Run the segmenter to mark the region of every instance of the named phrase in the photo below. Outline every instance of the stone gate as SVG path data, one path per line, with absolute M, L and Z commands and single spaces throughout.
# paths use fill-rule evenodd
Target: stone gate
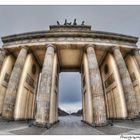
M 41 125 L 41 126 L 53 124 L 58 121 L 58 98 L 59 94 L 58 91 L 59 73 L 65 71 L 77 71 L 81 73 L 82 85 L 82 97 L 83 119 L 86 122 L 92 125 L 101 126 L 106 125 L 109 119 L 133 119 L 139 117 L 140 109 L 140 58 L 139 49 L 136 44 L 139 39 L 136 37 L 113 33 L 91 30 L 91 26 L 86 25 L 51 25 L 49 31 L 42 31 L 25 33 L 2 37 L 3 45 L 0 52 L 0 113 L 2 117 L 8 120 L 20 120 L 35 119 L 35 125 Z

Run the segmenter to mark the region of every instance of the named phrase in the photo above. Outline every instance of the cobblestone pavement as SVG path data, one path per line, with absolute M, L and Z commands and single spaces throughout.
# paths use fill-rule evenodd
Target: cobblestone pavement
M 103 127 L 99 127 L 93 128 L 90 126 L 82 122 L 80 117 L 72 116 L 67 116 L 65 117 L 61 117 L 59 118 L 60 122 L 56 124 L 49 129 L 36 127 L 32 126 L 33 127 L 28 127 L 28 122 L 24 121 L 20 122 L 22 121 L 15 122 L 15 121 L 10 122 L 0 119 L 0 135 L 112 135 L 129 134 L 134 134 L 140 135 L 140 119 L 134 120 L 135 121 L 127 120 L 117 120 L 112 123 L 115 125 L 111 126 L 110 125 Z

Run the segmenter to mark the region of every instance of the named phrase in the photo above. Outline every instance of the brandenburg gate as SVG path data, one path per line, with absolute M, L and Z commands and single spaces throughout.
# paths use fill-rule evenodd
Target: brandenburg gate
M 87 25 L 67 24 L 63 25 L 57 24 L 59 25 L 51 25 L 50 30 L 25 33 L 2 37 L 3 46 L 0 51 L 0 115 L 7 120 L 23 120 L 34 119 L 34 125 L 47 126 L 54 124 L 58 121 L 58 98 L 59 94 L 58 91 L 59 73 L 66 71 L 77 71 L 81 73 L 82 85 L 82 105 L 83 111 L 82 120 L 89 124 L 97 126 L 103 126 L 107 124 L 109 119 L 133 119 L 139 117 L 140 109 L 140 58 L 139 49 L 136 44 L 139 39 L 136 37 L 113 33 L 91 30 L 91 26 Z

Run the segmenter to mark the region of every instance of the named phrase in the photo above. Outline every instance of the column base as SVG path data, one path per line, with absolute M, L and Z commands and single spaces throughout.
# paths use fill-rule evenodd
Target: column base
M 21 119 L 17 118 L 19 119 L 14 119 L 15 122 L 24 122 L 28 124 L 34 121 L 34 119 L 30 119 L 20 118 Z
M 32 118 L 14 118 L 15 121 L 31 121 L 35 119 Z
M 108 121 L 105 123 L 98 124 L 94 123 L 90 123 L 84 120 L 81 120 L 81 122 L 83 122 L 94 128 L 99 127 L 103 127 L 109 125 L 113 126 L 113 123 L 112 123 Z
M 4 117 L 2 115 L 1 119 L 8 122 L 14 121 L 14 118 L 10 118 Z
M 121 117 L 119 118 L 108 118 L 109 121 L 118 120 L 125 120 L 129 118 L 125 117 Z
M 55 121 L 57 122 L 51 123 L 41 124 L 37 122 L 33 121 L 35 122 L 28 123 L 30 124 L 27 126 L 32 127 L 33 126 L 38 127 L 50 129 L 52 126 L 59 122 L 59 120 Z
M 127 117 L 128 120 L 132 120 L 136 119 L 140 117 L 140 115 L 138 115 L 134 117 Z

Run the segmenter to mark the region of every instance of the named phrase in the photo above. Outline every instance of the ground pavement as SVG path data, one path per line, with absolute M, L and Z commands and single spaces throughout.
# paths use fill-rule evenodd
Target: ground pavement
M 4 120 L 0 119 L 0 135 L 114 135 L 129 134 L 136 135 L 140 134 L 140 119 L 134 120 L 135 121 L 127 120 L 117 120 L 112 123 L 115 125 L 111 126 L 99 127 L 93 128 L 82 122 L 81 121 L 81 117 L 73 116 L 68 116 L 64 117 L 59 117 L 60 122 L 56 124 L 49 129 L 36 127 L 33 126 L 31 127 L 28 126 L 28 122 L 24 121 L 20 122 L 22 121 L 14 122 L 16 121 L 10 122 L 8 122 Z

